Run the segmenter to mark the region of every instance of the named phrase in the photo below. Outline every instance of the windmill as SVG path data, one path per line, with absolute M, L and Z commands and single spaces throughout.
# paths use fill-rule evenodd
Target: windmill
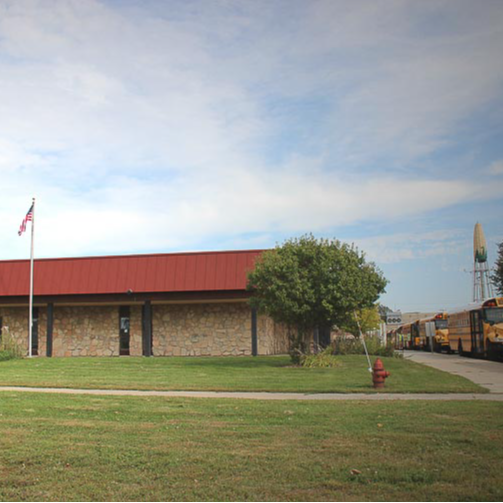
M 477 222 L 474 229 L 474 256 L 473 279 L 473 302 L 481 302 L 494 295 L 490 278 L 489 271 L 487 250 L 487 246 L 483 230 L 481 224 Z

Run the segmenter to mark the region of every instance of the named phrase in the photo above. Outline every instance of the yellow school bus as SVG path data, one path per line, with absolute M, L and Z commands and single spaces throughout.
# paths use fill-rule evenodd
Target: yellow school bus
M 400 345 L 400 349 L 413 349 L 418 347 L 419 342 L 418 325 L 418 321 L 402 324 L 396 331 L 396 336 L 395 341 Z
M 412 344 L 411 339 L 411 323 L 406 323 L 400 327 L 400 332 L 402 339 L 403 348 L 406 349 L 410 349 Z
M 463 308 L 448 313 L 449 346 L 451 350 L 455 350 L 462 355 L 483 356 L 481 357 L 503 356 L 503 297 L 489 299 L 480 303 L 474 303 Z
M 422 319 L 418 321 L 419 337 L 419 345 L 421 349 L 427 350 L 431 350 L 429 338 L 427 335 L 427 323 L 434 323 L 433 349 L 440 353 L 443 349 L 449 351 L 449 343 L 447 313 L 445 312 L 441 312 L 431 317 Z
M 399 350 L 403 350 L 404 348 L 404 342 L 403 337 L 401 331 L 402 326 L 400 326 L 396 328 L 391 330 L 387 333 L 387 339 L 393 341 L 393 345 L 395 349 Z
M 420 349 L 420 343 L 419 324 L 419 320 L 417 320 L 411 323 L 411 344 L 410 348 L 413 349 Z

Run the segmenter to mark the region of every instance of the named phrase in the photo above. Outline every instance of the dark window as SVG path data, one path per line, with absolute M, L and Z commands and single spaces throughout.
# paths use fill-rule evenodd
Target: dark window
M 484 315 L 485 321 L 492 325 L 496 324 L 503 323 L 503 308 L 485 308 L 484 311 Z
M 119 328 L 120 344 L 120 348 L 119 355 L 130 355 L 130 306 L 121 306 L 119 309 Z
M 325 348 L 329 346 L 331 342 L 331 328 L 330 326 L 328 327 L 323 327 L 319 329 L 319 345 L 323 348 Z
M 411 325 L 411 332 L 412 336 L 417 337 L 419 336 L 419 328 L 418 324 L 415 323 Z
M 441 319 L 436 319 L 435 321 L 435 325 L 436 329 L 447 329 L 448 327 L 448 325 L 447 320 Z

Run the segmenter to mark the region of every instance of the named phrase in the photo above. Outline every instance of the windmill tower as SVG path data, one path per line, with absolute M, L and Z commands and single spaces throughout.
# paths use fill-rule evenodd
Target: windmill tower
M 473 302 L 481 302 L 488 298 L 494 296 L 489 274 L 489 268 L 487 260 L 487 245 L 481 224 L 477 222 L 474 229 L 474 257 L 473 280 Z

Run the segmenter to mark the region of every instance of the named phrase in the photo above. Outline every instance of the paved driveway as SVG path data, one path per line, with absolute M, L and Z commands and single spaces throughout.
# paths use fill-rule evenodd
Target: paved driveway
M 491 393 L 503 393 L 503 363 L 458 356 L 418 351 L 404 351 L 404 357 L 413 361 L 420 363 L 454 374 L 462 376 L 490 390 Z

